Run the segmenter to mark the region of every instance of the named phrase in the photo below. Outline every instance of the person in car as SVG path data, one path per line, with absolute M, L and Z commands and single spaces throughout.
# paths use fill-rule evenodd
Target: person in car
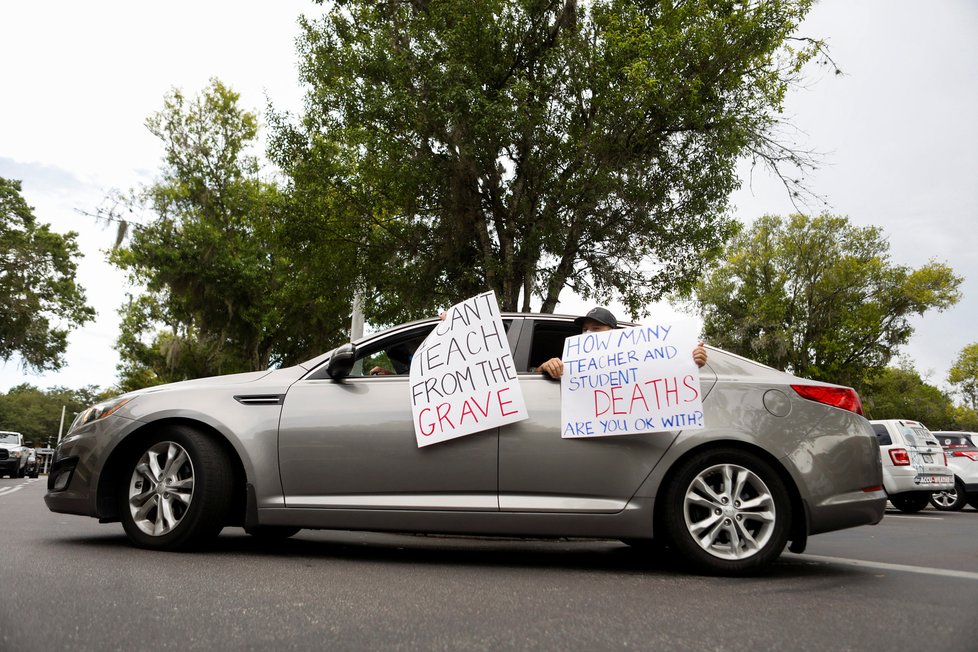
M 617 319 L 611 311 L 602 307 L 595 307 L 585 315 L 577 318 L 574 323 L 581 327 L 582 333 L 609 331 L 618 327 Z M 553 379 L 558 379 L 563 375 L 564 367 L 562 360 L 557 356 L 546 361 L 537 367 L 537 371 L 541 371 Z M 693 350 L 693 359 L 699 368 L 706 364 L 708 356 L 702 341 Z

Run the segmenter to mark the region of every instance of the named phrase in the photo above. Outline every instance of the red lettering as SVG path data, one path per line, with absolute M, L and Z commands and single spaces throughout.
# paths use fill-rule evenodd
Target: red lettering
M 599 401 L 599 396 L 602 396 L 606 398 L 610 398 L 607 392 L 597 389 L 594 392 L 595 416 L 600 416 L 607 412 L 610 407 L 610 401 L 608 406 L 603 409 L 600 408 L 599 403 L 602 401 Z
M 508 387 L 502 389 L 497 392 L 497 398 L 499 405 L 500 411 L 502 416 L 507 416 L 518 413 L 518 411 L 514 409 L 514 410 L 510 412 L 506 412 L 504 405 L 508 405 L 512 404 L 512 401 L 504 401 L 502 396 L 503 392 L 508 392 L 510 388 Z
M 674 377 L 672 379 L 672 385 L 669 384 L 669 379 L 664 379 L 667 406 L 678 404 L 679 400 L 679 394 L 678 379 Z M 676 403 L 672 403 L 670 400 L 671 395 Z
M 693 385 L 694 380 L 694 376 L 688 375 L 684 377 L 684 384 L 692 393 L 692 397 L 686 400 L 686 402 L 692 402 L 696 400 L 699 396 L 699 392 L 697 386 Z
M 459 419 L 459 425 L 462 425 L 467 414 L 471 416 L 475 423 L 478 423 L 478 419 L 469 403 L 470 398 L 466 400 L 463 405 Z
M 661 401 L 659 393 L 658 383 L 662 382 L 662 379 L 655 379 L 644 382 L 647 386 L 651 384 L 655 393 L 656 405 L 656 409 L 662 409 Z
M 622 397 L 618 395 L 619 391 L 621 390 L 621 386 L 612 386 L 611 391 L 612 411 L 614 415 L 627 414 L 627 412 L 623 411 L 619 411 L 618 404 L 622 401 Z
M 441 403 L 436 408 L 439 427 L 443 433 L 445 430 L 442 424 L 443 421 L 448 423 L 449 427 L 454 431 L 455 426 L 448 417 L 451 407 L 451 403 Z
M 471 397 L 471 399 L 475 404 L 484 417 L 488 417 L 489 413 L 489 406 L 492 392 L 491 391 L 487 393 L 486 403 L 484 410 L 482 405 L 479 404 L 475 397 Z
M 431 436 L 434 432 L 434 423 L 427 424 L 429 429 L 426 429 L 425 424 L 423 420 L 425 412 L 429 412 L 432 410 L 426 407 L 420 410 L 418 418 L 419 431 L 425 436 Z
M 629 413 L 633 412 L 635 401 L 640 401 L 645 410 L 648 411 L 649 409 L 648 405 L 646 401 L 640 385 L 636 384 L 633 389 L 630 406 L 629 407 Z

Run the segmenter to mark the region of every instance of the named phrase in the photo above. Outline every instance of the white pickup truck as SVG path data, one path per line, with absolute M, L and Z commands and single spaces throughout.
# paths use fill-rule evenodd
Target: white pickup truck
M 0 477 L 7 474 L 12 478 L 20 478 L 26 476 L 29 450 L 24 444 L 23 435 L 17 432 L 5 431 L 0 431 Z

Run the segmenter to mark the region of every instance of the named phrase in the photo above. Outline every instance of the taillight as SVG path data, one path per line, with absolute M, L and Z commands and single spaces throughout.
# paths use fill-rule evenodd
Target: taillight
M 951 451 L 951 457 L 965 457 L 973 461 L 978 462 L 978 451 Z M 945 451 L 945 457 L 947 454 Z
M 906 449 L 898 448 L 889 450 L 889 455 L 894 466 L 905 466 L 910 465 L 910 460 L 909 455 Z
M 854 412 L 860 415 L 864 414 L 861 402 L 856 391 L 851 388 L 813 385 L 791 385 L 792 389 L 803 398 L 835 407 Z

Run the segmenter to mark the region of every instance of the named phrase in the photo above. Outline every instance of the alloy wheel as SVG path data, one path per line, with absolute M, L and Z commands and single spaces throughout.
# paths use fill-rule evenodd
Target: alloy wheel
M 194 468 L 189 455 L 183 447 L 172 441 L 162 441 L 146 450 L 136 465 L 129 484 L 128 505 L 134 524 L 144 533 L 151 536 L 164 536 L 177 527 L 186 514 L 193 498 L 195 479 Z
M 762 551 L 773 535 L 777 517 L 774 497 L 765 482 L 749 468 L 735 464 L 719 464 L 709 467 L 697 474 L 686 491 L 683 506 L 686 526 L 692 538 L 701 548 L 714 557 L 727 560 L 740 560 L 749 558 Z

